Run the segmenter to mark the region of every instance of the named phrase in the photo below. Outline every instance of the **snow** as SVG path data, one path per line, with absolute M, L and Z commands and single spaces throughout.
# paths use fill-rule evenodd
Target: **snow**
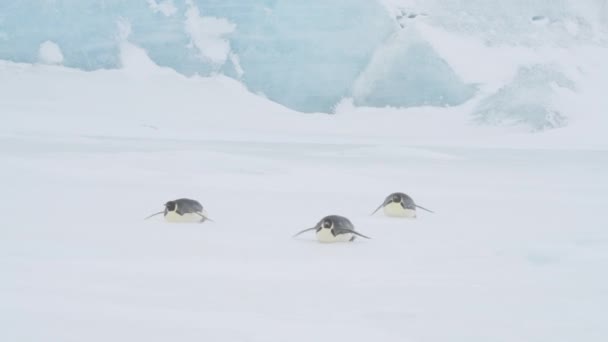
M 533 134 L 516 126 L 482 127 L 470 121 L 475 102 L 452 107 L 386 108 L 355 107 L 352 99 L 342 99 L 332 115 L 299 113 L 250 92 L 240 83 L 223 75 L 187 77 L 152 62 L 147 51 L 130 42 L 129 26 L 124 24 L 119 41 L 122 69 L 87 72 L 64 67 L 0 61 L 0 179 L 4 179 L 0 235 L 0 339 L 4 341 L 303 341 L 604 341 L 608 333 L 604 320 L 608 299 L 608 230 L 603 210 L 608 200 L 608 143 L 605 137 L 606 121 L 589 105 L 574 108 L 593 112 L 575 117 L 567 126 Z M 348 217 L 359 232 L 372 238 L 342 244 L 320 244 L 311 236 L 291 237 L 331 213 Z M 199 199 L 215 222 L 189 225 L 166 223 L 160 216 L 144 221 L 146 216 L 162 209 L 163 202 L 182 197 Z M 435 214 L 420 211 L 416 220 L 369 215 L 390 192 L 403 191 Z M 580 92 L 599 99 L 601 77 Z
M 498 90 L 497 92 L 483 100 L 475 110 L 474 115 L 481 121 L 499 123 L 506 121 L 517 123 L 526 123 L 536 129 L 560 127 L 566 125 L 567 118 L 558 108 L 554 108 L 554 104 L 561 98 L 573 97 L 575 90 L 574 83 L 559 71 L 552 67 L 541 65 L 534 65 L 530 67 L 522 67 L 517 73 L 512 82 Z
M 168 0 L 157 2 L 154 0 L 147 0 L 148 3 L 150 7 L 155 13 L 159 12 L 168 17 L 176 14 L 177 13 L 177 9 L 174 4 L 172 0 Z
M 404 29 L 395 34 L 376 50 L 365 70 L 360 74 L 354 85 L 353 98 L 357 105 L 374 107 L 391 106 L 395 107 L 446 106 L 460 105 L 473 97 L 477 88 L 473 85 L 464 83 L 434 48 L 413 29 Z
M 608 220 L 602 212 L 608 200 L 608 98 L 604 95 L 608 78 L 607 1 L 533 0 L 500 4 L 469 0 L 308 1 L 298 2 L 215 0 L 125 2 L 112 0 L 101 2 L 35 1 L 0 4 L 0 177 L 2 184 L 0 239 L 0 341 L 333 341 L 605 341 L 608 336 L 605 320 L 608 295 Z M 346 216 L 367 237 L 351 243 L 321 244 L 312 233 L 291 237 L 331 214 Z M 186 197 L 200 201 L 213 221 L 200 224 L 169 224 L 160 215 L 143 221 L 169 200 Z M 416 220 L 369 214 L 392 192 L 404 192 L 433 213 L 418 211 Z
M 188 10 L 186 11 L 185 30 L 190 36 L 192 41 L 192 45 L 198 49 L 202 58 L 207 59 L 213 63 L 221 66 L 226 62 L 231 50 L 229 41 L 223 37 L 231 33 L 235 30 L 235 25 L 227 20 L 222 18 L 210 17 L 201 17 L 198 7 L 191 1 L 187 1 L 188 6 Z
M 63 55 L 59 46 L 53 42 L 49 41 L 45 41 L 40 45 L 39 52 L 39 58 L 40 62 L 47 64 L 61 64 L 63 61 Z

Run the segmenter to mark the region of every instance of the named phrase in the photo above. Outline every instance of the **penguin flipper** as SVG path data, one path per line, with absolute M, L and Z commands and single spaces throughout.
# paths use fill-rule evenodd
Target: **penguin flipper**
M 152 217 L 157 215 L 164 214 L 165 211 L 161 211 L 150 215 L 143 219 L 146 220 Z
M 370 214 L 371 217 L 373 215 L 385 205 L 385 202 L 383 202 L 375 211 Z
M 318 229 L 316 228 L 318 227 L 314 227 L 310 228 L 303 230 L 292 236 L 292 237 L 296 237 L 302 234 L 302 233 L 314 230 Z
M 418 205 L 416 205 L 416 207 L 424 210 L 431 213 L 435 213 L 434 212 L 430 210 L 425 208 Z
M 353 234 L 367 239 L 371 239 L 371 237 L 369 237 L 355 231 L 352 231 Z
M 212 222 L 216 222 L 203 214 L 199 212 L 196 212 L 197 215 L 201 216 L 201 218 L 202 218 L 200 222 L 202 223 L 203 222 L 207 220 Z
M 357 231 L 350 229 L 342 228 L 337 231 L 338 234 L 342 234 L 351 233 L 351 234 L 359 236 L 367 239 L 371 239 L 371 238 L 362 234 L 357 232 Z M 351 240 L 352 242 L 352 239 Z

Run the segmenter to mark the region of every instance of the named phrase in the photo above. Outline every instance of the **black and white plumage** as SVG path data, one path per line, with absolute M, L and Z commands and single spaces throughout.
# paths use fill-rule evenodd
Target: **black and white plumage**
M 420 206 L 415 203 L 412 198 L 405 194 L 400 192 L 389 194 L 384 201 L 371 215 L 374 215 L 381 207 L 386 216 L 395 217 L 399 217 L 416 218 L 416 209 L 419 208 L 429 212 L 433 214 L 433 211 Z
M 318 241 L 326 243 L 337 242 L 349 242 L 354 240 L 358 236 L 368 239 L 370 238 L 355 231 L 353 224 L 345 217 L 337 215 L 329 215 L 320 220 L 314 227 L 306 229 L 294 235 L 295 237 L 305 232 L 312 231 L 314 230 Z
M 166 202 L 165 204 L 165 208 L 162 212 L 155 213 L 145 218 L 145 220 L 157 215 L 163 214 L 167 222 L 180 223 L 201 223 L 207 220 L 213 221 L 207 217 L 207 214 L 203 207 L 198 201 L 185 198 L 175 200 Z

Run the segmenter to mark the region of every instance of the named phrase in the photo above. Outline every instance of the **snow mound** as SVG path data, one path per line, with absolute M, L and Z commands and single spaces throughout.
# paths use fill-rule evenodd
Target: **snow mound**
M 387 106 L 402 107 L 459 105 L 463 103 L 474 95 L 476 90 L 475 86 L 464 83 L 449 65 L 427 41 L 423 39 L 415 29 L 409 29 L 398 32 L 381 47 L 377 49 L 371 61 L 355 83 L 353 97 L 357 105 L 378 107 Z
M 45 41 L 40 45 L 39 52 L 39 59 L 41 63 L 48 64 L 61 64 L 64 58 L 60 48 L 56 43 L 49 41 Z
M 475 110 L 474 115 L 480 122 L 496 124 L 506 123 L 513 124 L 524 123 L 537 130 L 548 128 L 555 128 L 565 126 L 567 118 L 555 104 L 558 96 L 571 95 L 575 88 L 574 82 L 559 71 L 549 66 L 541 65 L 534 65 L 529 67 L 522 67 L 511 82 L 483 100 Z M 571 94 L 564 94 L 569 90 Z

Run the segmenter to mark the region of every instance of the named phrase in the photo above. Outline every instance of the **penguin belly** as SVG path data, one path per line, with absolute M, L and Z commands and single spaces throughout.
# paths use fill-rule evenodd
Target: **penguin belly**
M 202 222 L 203 218 L 199 215 L 195 213 L 187 213 L 183 215 L 180 215 L 173 211 L 170 211 L 172 212 L 168 212 L 165 216 L 165 220 L 168 222 L 175 223 L 198 223 Z
M 384 206 L 383 210 L 385 215 L 391 217 L 396 217 L 415 218 L 416 216 L 416 211 L 413 209 L 406 209 L 402 207 L 400 203 L 399 203 L 392 202 L 385 206 Z
M 350 233 L 342 234 L 335 236 L 332 234 L 330 229 L 321 229 L 320 231 L 316 233 L 317 238 L 319 242 L 325 243 L 344 242 L 348 242 L 352 239 L 353 235 L 353 234 Z

